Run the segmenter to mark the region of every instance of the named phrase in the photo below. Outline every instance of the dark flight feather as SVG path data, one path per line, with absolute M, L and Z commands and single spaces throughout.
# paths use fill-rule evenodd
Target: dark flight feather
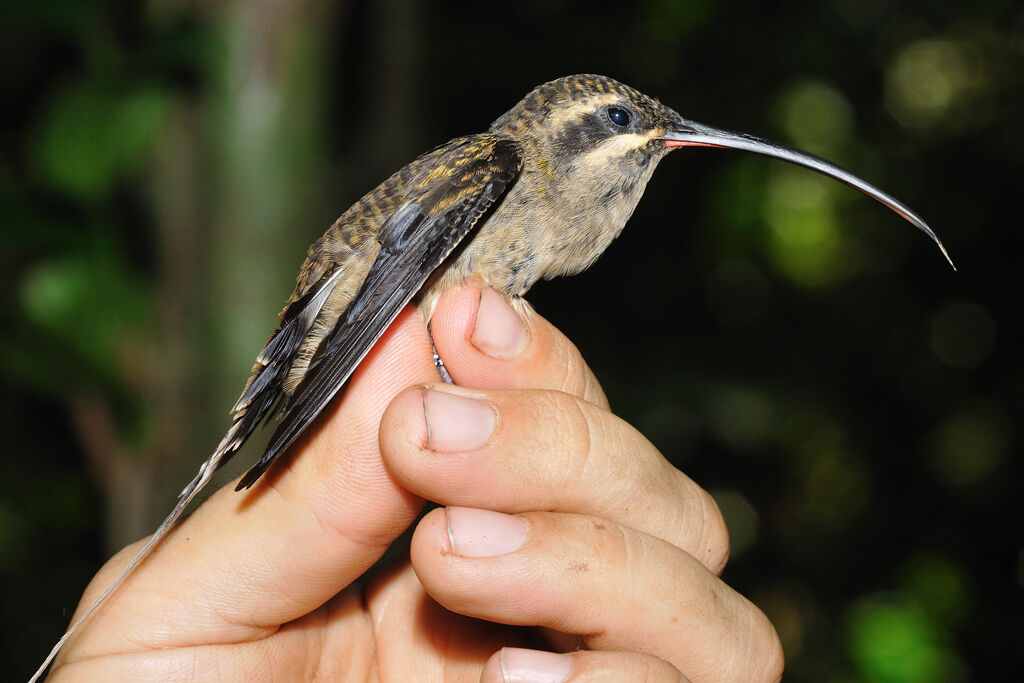
M 310 330 L 342 273 L 342 269 L 335 266 L 301 297 L 288 306 L 282 315 L 282 326 L 266 344 L 255 361 L 263 367 L 254 374 L 231 411 L 236 412 L 244 409 L 261 394 L 268 391 L 276 396 L 281 391 L 281 384 L 290 369 L 293 358 Z
M 474 157 L 462 166 L 457 177 L 451 177 L 445 182 L 433 183 L 420 198 L 407 200 L 388 220 L 379 233 L 381 249 L 362 286 L 328 335 L 322 340 L 303 379 L 281 412 L 282 418 L 264 454 L 240 481 L 236 489 L 249 488 L 318 415 L 344 384 L 359 363 L 402 309 L 489 209 L 495 205 L 518 175 L 522 162 L 516 145 L 507 139 L 474 137 L 466 139 L 463 153 Z M 480 143 L 489 144 L 490 154 L 481 154 Z

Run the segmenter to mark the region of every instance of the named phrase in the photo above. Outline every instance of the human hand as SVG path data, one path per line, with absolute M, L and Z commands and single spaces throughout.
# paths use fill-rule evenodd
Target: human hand
M 667 463 L 641 435 L 608 412 L 603 393 L 571 343 L 538 316 L 527 334 L 495 293 L 468 286 L 443 298 L 433 319 L 434 340 L 457 384 L 481 390 L 422 384 L 436 380 L 423 323 L 407 310 L 364 363 L 344 396 L 257 489 L 243 497 L 227 488 L 217 493 L 181 526 L 64 651 L 51 680 L 287 679 L 338 678 L 502 680 L 501 668 L 562 667 L 572 681 L 603 677 L 679 681 L 681 671 L 692 680 L 773 680 L 781 674 L 782 657 L 774 631 L 760 612 L 716 577 L 728 556 L 724 524 L 709 496 Z M 417 516 L 421 496 L 452 507 L 430 511 L 417 527 L 409 560 L 375 575 L 367 587 L 354 583 Z M 102 569 L 81 601 L 86 605 L 133 554 L 129 547 Z M 499 647 L 590 648 L 565 657 Z M 380 420 L 389 397 L 417 382 L 397 397 Z M 540 631 L 501 625 L 544 626 Z

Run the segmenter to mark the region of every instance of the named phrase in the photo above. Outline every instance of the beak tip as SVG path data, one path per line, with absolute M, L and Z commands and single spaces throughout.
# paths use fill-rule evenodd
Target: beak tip
M 939 249 L 942 255 L 946 257 L 946 262 L 949 263 L 949 267 L 956 271 L 956 264 L 954 263 L 952 258 L 946 250 L 946 246 L 939 239 L 934 232 L 931 232 L 932 239 L 935 240 L 935 244 Z
M 942 241 L 938 237 L 929 227 L 925 231 L 933 240 L 953 270 L 958 272 L 958 270 L 950 255 Z
M 958 272 L 958 269 L 945 249 L 943 247 L 943 253 L 954 272 Z

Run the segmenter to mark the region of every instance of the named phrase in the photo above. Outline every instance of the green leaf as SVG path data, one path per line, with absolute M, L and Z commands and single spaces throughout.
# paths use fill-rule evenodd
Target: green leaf
M 79 254 L 43 262 L 27 273 L 22 282 L 20 297 L 23 308 L 32 322 L 51 334 L 108 376 L 119 375 L 119 360 L 123 360 L 129 347 L 139 336 L 148 318 L 148 301 L 144 287 L 129 269 L 109 251 L 87 256 Z
M 955 655 L 947 649 L 947 635 L 915 605 L 901 600 L 890 600 L 877 597 L 869 597 L 854 605 L 849 620 L 848 643 L 854 661 L 861 673 L 867 680 L 895 683 L 922 681 L 945 681 L 953 679 L 959 667 Z
M 148 152 L 167 118 L 169 103 L 167 94 L 155 88 L 133 91 L 122 94 L 114 93 L 87 84 L 66 89 L 53 100 L 40 125 L 37 144 L 34 148 L 36 169 L 44 179 L 65 191 L 83 198 L 92 198 L 106 194 L 120 174 L 135 168 Z

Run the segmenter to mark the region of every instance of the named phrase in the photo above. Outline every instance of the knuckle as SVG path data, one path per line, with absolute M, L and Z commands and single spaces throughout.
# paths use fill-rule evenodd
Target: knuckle
M 590 423 L 580 406 L 577 399 L 568 394 L 559 392 L 545 392 L 542 418 L 552 424 L 550 435 L 557 443 L 553 453 L 563 453 L 560 464 L 563 483 L 578 482 L 584 478 L 590 468 L 593 441 Z
M 566 339 L 564 345 L 560 346 L 557 353 L 553 354 L 560 371 L 560 377 L 557 384 L 557 388 L 572 396 L 593 402 L 595 396 L 603 396 L 601 389 L 589 368 L 583 359 L 577 347 Z
M 679 470 L 672 468 L 673 477 L 661 477 L 660 482 L 669 482 L 663 495 L 671 500 L 681 502 L 674 506 L 675 513 L 668 523 L 666 539 L 689 553 L 708 569 L 717 575 L 724 570 L 730 555 L 730 545 L 729 532 L 724 518 L 714 498 Z
M 666 661 L 653 655 L 628 653 L 614 653 L 618 655 L 612 660 L 617 666 L 607 668 L 600 677 L 585 680 L 626 680 L 647 683 L 680 683 L 686 680 L 675 667 Z
M 636 660 L 636 674 L 628 680 L 645 681 L 651 683 L 665 683 L 669 682 L 680 683 L 685 683 L 686 679 L 674 666 L 665 660 L 652 655 L 646 655 Z
M 620 681 L 634 681 L 638 683 L 685 683 L 686 679 L 682 675 L 671 663 L 654 655 L 623 651 L 598 651 L 579 651 L 572 656 L 578 658 L 571 680 L 575 682 Z
M 616 567 L 635 568 L 645 566 L 648 559 L 652 554 L 652 550 L 649 546 L 649 538 L 619 525 L 594 518 L 591 520 L 592 531 L 590 540 L 594 555 L 605 567 Z
M 723 667 L 715 672 L 716 677 L 722 680 L 741 680 L 756 683 L 775 683 L 781 679 L 785 665 L 785 658 L 780 638 L 771 623 L 761 610 L 748 600 L 741 597 L 743 617 L 736 621 L 735 636 L 732 646 L 725 654 L 729 655 L 721 660 Z
M 600 407 L 607 409 L 610 407 L 609 401 L 598 380 L 589 367 L 585 367 L 586 379 L 586 385 L 581 398 Z

